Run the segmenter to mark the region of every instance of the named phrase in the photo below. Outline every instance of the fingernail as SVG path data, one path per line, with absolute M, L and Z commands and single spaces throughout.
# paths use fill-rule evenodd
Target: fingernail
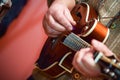
M 73 26 L 70 26 L 68 27 L 70 31 L 73 30 Z
M 76 25 L 76 21 L 73 21 L 73 25 Z
M 74 30 L 74 26 L 70 27 L 73 29 L 71 30 Z
M 99 42 L 97 40 L 93 39 L 92 41 L 92 45 L 95 46 L 99 46 Z
M 94 39 L 93 38 L 92 43 L 96 44 L 97 43 L 98 45 L 98 41 Z

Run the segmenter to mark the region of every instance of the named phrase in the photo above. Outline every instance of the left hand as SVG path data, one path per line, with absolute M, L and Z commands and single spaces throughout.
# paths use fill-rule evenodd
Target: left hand
M 92 47 L 90 48 L 84 48 L 79 51 L 77 51 L 74 57 L 73 61 L 73 65 L 75 69 L 81 73 L 86 76 L 93 77 L 99 76 L 101 73 L 100 72 L 100 68 L 99 67 L 95 62 L 93 56 L 94 58 L 94 54 L 93 54 L 96 49 L 98 51 L 104 53 L 105 56 L 111 56 L 114 54 L 106 47 L 108 46 L 106 46 L 102 43 L 96 40 L 92 40 Z

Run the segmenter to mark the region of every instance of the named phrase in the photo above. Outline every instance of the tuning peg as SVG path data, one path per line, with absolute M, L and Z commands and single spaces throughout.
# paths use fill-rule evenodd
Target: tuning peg
M 119 68 L 120 68 L 120 62 L 118 62 L 116 63 Z
M 116 76 L 115 75 L 115 73 L 113 72 L 109 72 L 109 75 L 112 77 Z
M 105 68 L 104 71 L 105 73 L 109 73 L 110 71 L 110 69 L 109 68 Z
M 110 60 L 113 62 L 111 63 L 116 63 L 118 61 L 115 59 Z

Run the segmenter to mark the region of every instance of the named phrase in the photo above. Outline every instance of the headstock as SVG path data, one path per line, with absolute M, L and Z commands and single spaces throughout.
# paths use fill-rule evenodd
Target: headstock
M 96 63 L 99 64 L 100 68 L 101 68 L 101 72 L 112 79 L 113 80 L 120 80 L 120 62 L 114 57 L 116 56 L 105 57 L 107 56 L 105 56 L 100 52 L 101 53 L 97 53 L 97 55 L 95 59 Z M 98 60 L 98 58 L 99 58 L 99 59 Z

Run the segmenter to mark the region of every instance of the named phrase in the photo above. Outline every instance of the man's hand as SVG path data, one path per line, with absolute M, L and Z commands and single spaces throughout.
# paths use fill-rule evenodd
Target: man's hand
M 57 36 L 63 32 L 67 31 L 71 31 L 73 27 L 73 25 L 77 24 L 76 23 L 73 19 L 70 13 L 70 11 L 67 3 L 66 5 L 64 1 L 63 3 L 63 0 L 59 1 L 61 0 L 55 0 L 50 7 L 44 17 L 43 22 L 44 29 L 47 35 L 52 37 L 56 37 Z
M 86 76 L 93 77 L 100 75 L 100 69 L 98 65 L 95 64 L 97 63 L 95 63 L 93 58 L 94 56 L 93 57 L 94 53 L 95 49 L 96 50 L 100 52 L 104 53 L 105 56 L 111 56 L 114 54 L 106 47 L 108 46 L 106 46 L 102 43 L 96 40 L 92 40 L 92 44 L 91 42 L 92 46 L 91 48 L 84 48 L 77 52 L 76 53 L 73 60 L 73 65 L 75 69 L 81 73 Z

